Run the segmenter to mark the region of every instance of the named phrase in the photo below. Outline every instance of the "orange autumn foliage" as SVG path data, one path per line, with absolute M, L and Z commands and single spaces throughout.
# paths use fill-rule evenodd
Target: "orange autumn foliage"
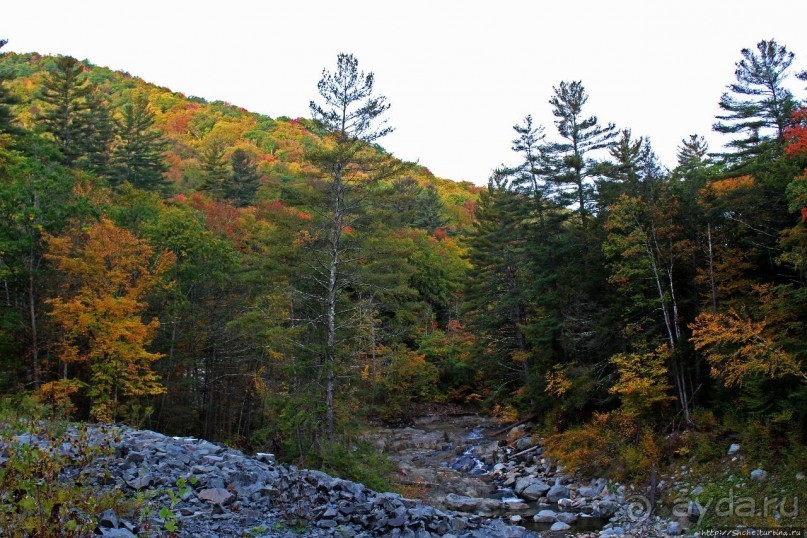
M 60 295 L 46 301 L 52 308 L 50 315 L 63 332 L 58 345 L 61 361 L 89 371 L 88 393 L 92 401 L 91 415 L 94 420 L 114 421 L 126 407 L 126 400 L 159 394 L 165 391 L 150 366 L 163 355 L 148 352 L 146 348 L 152 341 L 160 322 L 156 318 L 145 324 L 140 316 L 147 306 L 146 297 L 150 291 L 160 284 L 162 277 L 175 261 L 174 255 L 167 250 L 155 257 L 152 247 L 107 219 L 103 218 L 86 229 L 73 230 L 61 236 L 45 236 L 48 250 L 45 256 L 66 277 Z
M 741 386 L 747 377 L 759 375 L 770 378 L 779 378 L 789 375 L 797 375 L 807 382 L 807 373 L 803 372 L 797 359 L 777 344 L 769 333 L 767 321 L 754 321 L 731 309 L 728 313 L 701 313 L 690 327 L 695 348 L 704 353 L 711 366 L 712 376 L 723 380 L 725 386 Z
M 749 175 L 744 175 L 742 176 L 734 177 L 710 182 L 707 188 L 714 192 L 717 196 L 739 189 L 748 189 L 755 186 L 755 181 L 753 177 Z

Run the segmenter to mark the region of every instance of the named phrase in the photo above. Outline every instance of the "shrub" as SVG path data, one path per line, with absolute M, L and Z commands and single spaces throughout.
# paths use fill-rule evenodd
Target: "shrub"
M 7 398 L 0 403 L 0 508 L 0 535 L 45 537 L 56 536 L 92 536 L 97 524 L 98 516 L 106 510 L 113 509 L 120 514 L 133 515 L 138 509 L 137 502 L 125 498 L 123 492 L 115 490 L 103 490 L 97 486 L 90 485 L 97 476 L 97 468 L 93 466 L 97 459 L 109 455 L 113 449 L 108 441 L 100 443 L 92 442 L 86 425 L 73 428 L 58 420 L 41 420 L 52 411 L 28 395 L 14 398 Z M 104 438 L 112 440 L 116 434 L 111 427 Z M 69 455 L 62 449 L 68 444 L 71 448 Z M 95 476 L 88 476 L 91 471 Z

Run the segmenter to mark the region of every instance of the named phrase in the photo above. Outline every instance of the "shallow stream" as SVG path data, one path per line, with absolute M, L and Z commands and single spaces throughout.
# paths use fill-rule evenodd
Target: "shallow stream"
M 488 435 L 501 428 L 501 424 L 490 418 L 480 415 L 434 415 L 415 419 L 413 426 L 405 428 L 376 428 L 366 437 L 400 467 L 399 480 L 408 487 L 407 496 L 421 498 L 427 503 L 446 508 L 450 508 L 446 503 L 446 497 L 451 494 L 493 500 L 484 508 L 493 517 L 500 517 L 507 521 L 513 516 L 521 516 L 515 522 L 531 530 L 548 531 L 552 523 L 535 523 L 532 517 L 543 509 L 558 510 L 558 505 L 520 500 L 512 489 L 497 487 L 489 473 L 495 461 L 483 462 L 476 454 L 489 451 L 477 449 L 499 441 L 489 439 Z M 572 525 L 572 530 L 575 534 L 599 530 L 606 522 L 602 519 L 580 514 L 579 518 Z M 493 508 L 499 504 L 507 508 Z

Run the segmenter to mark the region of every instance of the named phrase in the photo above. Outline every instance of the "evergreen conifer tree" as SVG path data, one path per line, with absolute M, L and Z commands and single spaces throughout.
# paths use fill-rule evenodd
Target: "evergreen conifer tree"
M 471 265 L 466 292 L 469 319 L 478 335 L 480 347 L 483 351 L 485 367 L 491 375 L 500 375 L 506 372 L 506 378 L 499 380 L 513 390 L 524 383 L 529 372 L 529 366 L 526 354 L 527 344 L 523 329 L 527 316 L 527 283 L 529 279 L 522 205 L 525 199 L 511 189 L 506 171 L 497 170 L 489 181 L 488 186 L 480 195 L 476 210 L 476 219 L 467 240 Z
M 250 205 L 254 200 L 261 176 L 257 169 L 257 165 L 254 158 L 250 153 L 243 149 L 239 148 L 232 153 L 230 160 L 231 173 L 228 180 L 224 183 L 224 194 L 226 198 L 232 200 L 235 205 L 239 207 L 244 207 Z
M 694 168 L 700 168 L 707 164 L 709 160 L 708 155 L 708 145 L 704 137 L 696 134 L 691 134 L 688 139 L 683 139 L 677 153 L 677 162 L 679 167 Z
M 544 159 L 545 141 L 544 126 L 534 127 L 531 115 L 524 117 L 523 124 L 517 124 L 513 126 L 519 138 L 514 139 L 512 149 L 522 155 L 523 161 L 518 168 L 519 173 L 514 180 L 514 187 L 530 192 L 538 200 L 545 196 L 545 185 L 543 185 L 542 176 L 546 173 Z
M 553 87 L 554 94 L 549 101 L 553 108 L 553 114 L 557 119 L 555 123 L 559 134 L 564 141 L 553 145 L 551 151 L 554 170 L 554 180 L 562 188 L 568 184 L 571 188 L 571 193 L 562 191 L 560 199 L 564 206 L 577 203 L 581 226 L 585 227 L 589 212 L 589 201 L 593 187 L 586 182 L 596 169 L 594 160 L 586 156 L 589 152 L 610 147 L 617 135 L 614 124 L 600 125 L 596 116 L 583 117 L 583 108 L 589 97 L 580 81 L 567 82 L 563 81 L 557 87 Z M 566 197 L 567 193 L 573 196 Z
M 414 215 L 414 226 L 428 230 L 430 232 L 445 225 L 446 221 L 444 214 L 444 207 L 436 188 L 432 185 L 428 185 L 418 193 L 415 200 Z
M 9 93 L 3 83 L 4 79 L 2 71 L 0 71 L 0 135 L 17 133 L 20 129 L 13 124 L 13 115 L 10 106 L 16 102 Z M 7 44 L 7 40 L 3 39 L 0 39 L 0 49 Z
M 69 56 L 61 56 L 56 60 L 54 68 L 45 76 L 39 97 L 45 106 L 38 118 L 43 130 L 53 137 L 62 154 L 64 164 L 71 165 L 84 153 L 85 134 L 89 128 L 88 110 L 89 106 L 87 100 L 91 91 L 82 63 Z
M 112 157 L 111 183 L 116 186 L 128 181 L 134 186 L 148 190 L 154 190 L 165 186 L 164 174 L 167 169 L 163 155 L 166 145 L 160 131 L 154 127 L 155 119 L 153 112 L 149 109 L 148 98 L 140 93 L 123 106 L 122 117 L 116 121 L 117 140 Z
M 352 229 L 368 188 L 382 179 L 392 177 L 400 171 L 400 166 L 391 163 L 383 156 L 366 151 L 369 145 L 392 131 L 383 117 L 390 106 L 384 97 L 373 94 L 374 74 L 358 70 L 358 60 L 351 54 L 339 53 L 335 73 L 324 70 L 318 85 L 319 100 L 310 102 L 312 117 L 322 125 L 331 140 L 328 146 L 308 152 L 308 159 L 322 171 L 325 207 L 322 212 L 325 216 L 317 234 L 320 238 L 311 254 L 312 272 L 315 276 L 319 303 L 325 308 L 319 316 L 323 339 L 320 359 L 322 380 L 325 391 L 324 431 L 329 440 L 333 438 L 334 431 L 338 352 L 338 330 L 345 314 L 337 308 L 337 303 L 351 283 L 349 276 L 352 264 L 347 252 L 348 237 L 346 231 Z
M 199 190 L 208 192 L 215 198 L 223 198 L 225 194 L 225 183 L 228 179 L 229 173 L 225 156 L 226 148 L 226 144 L 221 140 L 217 138 L 211 141 L 201 153 L 202 179 Z
M 648 193 L 653 187 L 653 183 L 661 177 L 661 169 L 648 139 L 643 137 L 633 138 L 630 129 L 623 129 L 618 141 L 610 148 L 609 153 L 614 161 L 607 163 L 603 163 L 600 168 L 603 179 L 598 186 L 598 198 L 601 209 L 605 210 L 618 199 L 621 194 L 626 194 L 633 197 L 638 197 Z
M 796 104 L 791 92 L 782 86 L 795 55 L 774 40 L 761 40 L 755 50 L 745 48 L 741 52 L 743 57 L 736 65 L 735 75 L 737 80 L 728 86 L 729 91 L 722 95 L 718 106 L 726 113 L 717 116 L 718 121 L 713 124 L 713 130 L 726 134 L 737 134 L 743 136 L 725 144 L 734 151 L 723 156 L 731 163 L 737 163 L 760 153 L 766 142 L 771 140 L 781 143 L 785 129 L 795 108 Z
M 110 164 L 112 152 L 112 146 L 115 136 L 115 126 L 107 103 L 98 91 L 94 91 L 88 97 L 87 122 L 81 135 L 84 151 L 82 156 L 77 160 L 76 164 L 93 172 L 100 177 L 108 177 L 110 170 Z

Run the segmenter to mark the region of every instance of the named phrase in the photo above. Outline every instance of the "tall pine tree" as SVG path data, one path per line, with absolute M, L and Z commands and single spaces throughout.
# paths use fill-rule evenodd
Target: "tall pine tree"
M 222 198 L 224 195 L 224 186 L 229 174 L 228 172 L 227 161 L 225 157 L 226 145 L 222 140 L 215 138 L 203 150 L 201 154 L 202 180 L 198 190 L 206 191 L 215 198 Z
M 743 57 L 736 65 L 735 75 L 737 80 L 728 86 L 729 91 L 722 95 L 719 104 L 724 113 L 717 116 L 718 121 L 713 124 L 713 128 L 716 132 L 741 135 L 725 145 L 734 151 L 724 156 L 732 163 L 737 163 L 759 154 L 767 141 L 782 143 L 785 129 L 795 108 L 795 101 L 790 91 L 783 85 L 795 55 L 774 40 L 761 40 L 756 47 L 756 51 L 747 48 L 740 51 Z
M 596 116 L 584 117 L 583 108 L 589 98 L 581 81 L 563 82 L 557 87 L 553 87 L 554 94 L 549 101 L 553 108 L 553 115 L 557 118 L 555 122 L 558 132 L 564 141 L 553 145 L 552 150 L 555 171 L 554 180 L 563 189 L 570 185 L 572 197 L 560 196 L 564 205 L 577 204 L 581 226 L 585 227 L 590 211 L 589 204 L 593 187 L 586 182 L 595 169 L 595 162 L 588 154 L 593 151 L 611 146 L 617 134 L 614 124 L 600 125 Z
M 45 77 L 39 95 L 44 107 L 38 118 L 43 130 L 52 136 L 61 152 L 64 164 L 71 165 L 85 152 L 85 135 L 90 127 L 88 113 L 89 108 L 88 100 L 91 90 L 82 63 L 69 56 L 62 56 L 57 59 L 53 68 Z
M 164 187 L 165 183 L 164 173 L 167 169 L 163 154 L 166 144 L 160 131 L 154 127 L 155 121 L 154 113 L 150 110 L 147 96 L 139 93 L 123 106 L 122 116 L 116 122 L 117 139 L 112 157 L 111 181 L 113 185 L 119 185 L 126 181 L 141 189 L 152 190 Z
M 231 173 L 224 185 L 224 196 L 233 202 L 237 207 L 244 207 L 250 205 L 254 200 L 258 188 L 261 175 L 258 171 L 255 159 L 248 151 L 238 148 L 232 154 L 230 158 Z
M 324 71 L 318 85 L 319 101 L 310 101 L 312 117 L 321 124 L 329 135 L 327 146 L 308 152 L 308 159 L 322 171 L 325 203 L 324 218 L 318 234 L 320 238 L 311 254 L 312 274 L 316 282 L 318 300 L 324 308 L 319 318 L 323 336 L 321 362 L 322 383 L 325 389 L 325 434 L 330 440 L 334 435 L 338 352 L 338 330 L 345 315 L 337 307 L 338 301 L 350 284 L 348 276 L 351 262 L 347 249 L 348 233 L 352 229 L 368 188 L 382 179 L 391 177 L 399 171 L 399 167 L 390 163 L 384 156 L 367 151 L 368 145 L 393 131 L 383 118 L 389 107 L 385 97 L 373 95 L 374 75 L 358 70 L 358 60 L 351 54 L 339 53 L 335 72 Z

